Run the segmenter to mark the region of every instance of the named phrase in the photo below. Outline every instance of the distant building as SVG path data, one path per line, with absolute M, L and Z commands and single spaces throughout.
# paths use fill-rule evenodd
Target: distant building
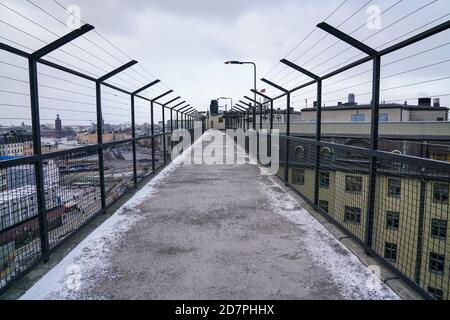
M 405 102 L 404 104 L 390 103 L 380 103 L 379 122 L 403 122 L 426 121 L 448 121 L 448 116 L 449 108 L 440 106 L 440 99 L 435 99 L 432 106 L 431 98 L 424 98 L 419 100 L 417 105 L 409 105 Z M 370 123 L 372 106 L 369 104 L 360 105 L 356 103 L 354 94 L 350 94 L 348 103 L 340 103 L 336 106 L 330 106 L 322 107 L 322 123 L 334 123 L 345 122 L 349 123 L 362 122 Z M 302 122 L 316 122 L 317 105 L 311 108 L 305 108 L 301 110 L 302 116 Z
M 0 169 L 0 192 L 14 189 L 23 187 L 29 185 L 35 185 L 35 171 L 34 165 L 20 165 L 22 166 L 9 167 L 4 169 Z M 48 163 L 44 164 L 43 168 L 44 178 L 44 184 L 46 187 L 55 185 L 59 184 L 59 170 L 53 161 L 49 161 Z
M 56 120 L 55 121 L 55 131 L 61 133 L 62 131 L 62 122 L 58 113 Z
M 4 135 L 0 136 L 0 156 L 4 159 L 10 157 L 14 158 L 15 157 L 20 157 L 32 154 L 32 140 L 31 136 L 21 136 L 14 133 L 4 134 Z
M 54 129 L 48 128 L 51 126 L 41 126 L 41 137 L 56 138 L 60 138 L 71 137 L 75 136 L 75 133 L 71 130 L 64 130 L 62 125 L 62 121 L 60 118 L 59 114 L 58 114 L 55 120 Z

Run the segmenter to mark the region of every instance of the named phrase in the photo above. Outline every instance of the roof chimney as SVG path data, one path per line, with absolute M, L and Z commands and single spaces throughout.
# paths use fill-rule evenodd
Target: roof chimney
M 440 99 L 438 98 L 434 98 L 433 101 L 433 106 L 436 107 L 440 107 Z
M 355 94 L 352 93 L 348 95 L 348 103 L 349 105 L 353 105 L 356 104 L 355 99 Z

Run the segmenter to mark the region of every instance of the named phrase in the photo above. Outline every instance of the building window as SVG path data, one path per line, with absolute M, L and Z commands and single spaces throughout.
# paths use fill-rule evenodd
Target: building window
M 428 292 L 432 298 L 434 298 L 436 300 L 443 300 L 443 290 L 442 290 L 435 288 L 429 286 L 428 288 Z
M 363 114 L 355 114 L 351 115 L 351 122 L 365 122 L 365 115 Z
M 389 197 L 400 198 L 401 192 L 401 180 L 395 179 L 388 179 L 388 195 Z
M 397 257 L 397 244 L 386 242 L 385 245 L 385 252 L 384 257 L 388 260 L 395 262 Z
M 399 226 L 399 216 L 400 216 L 399 212 L 397 212 L 387 211 L 386 222 L 386 228 L 389 229 L 394 230 L 398 230 Z
M 387 122 L 389 121 L 389 117 L 388 113 L 380 113 L 379 116 L 379 122 Z
M 443 161 L 447 161 L 448 157 L 446 153 L 435 153 L 432 155 L 432 159 L 435 160 Z
M 298 185 L 304 185 L 305 183 L 305 170 L 303 169 L 293 169 L 292 172 L 292 183 Z
M 442 275 L 444 272 L 445 260 L 445 256 L 443 255 L 431 252 L 430 251 L 429 260 L 429 268 L 430 272 L 436 273 Z
M 298 161 L 302 161 L 305 160 L 305 152 L 303 147 L 301 146 L 297 146 L 295 149 L 295 153 Z
M 362 191 L 362 177 L 348 176 L 346 176 L 346 183 L 345 187 L 346 192 L 355 193 L 361 193 Z
M 321 188 L 328 188 L 330 183 L 330 173 L 328 172 L 320 172 L 319 175 L 319 184 Z
M 448 184 L 436 183 L 434 184 L 433 197 L 433 201 L 436 203 L 448 204 L 449 196 L 449 186 Z
M 323 210 L 324 212 L 329 213 L 329 202 L 325 200 L 319 200 L 319 208 Z
M 361 220 L 361 210 L 360 208 L 345 206 L 345 210 L 344 221 L 346 222 L 350 222 L 359 224 Z
M 333 159 L 333 152 L 330 148 L 326 147 L 325 147 L 321 149 L 321 153 L 320 156 L 322 161 L 326 161 L 331 162 Z
M 447 228 L 447 221 L 445 220 L 436 219 L 432 219 L 431 228 L 431 235 L 433 238 L 444 239 L 446 238 Z

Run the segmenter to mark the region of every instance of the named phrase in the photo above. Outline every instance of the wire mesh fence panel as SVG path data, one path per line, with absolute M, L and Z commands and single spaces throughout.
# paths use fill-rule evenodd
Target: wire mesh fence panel
M 71 149 L 79 147 L 83 145 L 93 145 L 97 143 L 96 124 L 96 101 L 95 86 L 92 82 L 59 70 L 55 70 L 49 66 L 38 64 L 39 111 L 41 127 L 40 127 L 42 153 L 49 153 L 64 149 Z
M 158 134 L 154 139 L 155 155 L 154 153 L 155 159 L 155 165 L 156 169 L 164 165 L 164 148 L 163 144 L 166 143 L 166 136 L 162 134 Z
M 401 159 L 397 160 L 378 158 L 377 182 L 373 232 L 373 249 L 387 261 L 435 298 L 440 299 L 449 299 L 449 270 L 450 248 L 448 242 L 449 197 L 450 173 L 434 168 L 432 161 L 427 165 L 420 165 L 410 161 Z
M 59 156 L 52 157 L 45 161 L 43 165 L 44 171 L 44 187 L 46 198 L 46 203 L 49 243 L 51 248 L 59 244 L 67 237 L 77 230 L 86 222 L 95 216 L 101 209 L 101 200 L 99 174 L 99 166 L 97 150 L 92 148 L 92 150 L 76 151 Z
M 319 196 L 318 204 L 319 208 L 332 217 L 347 230 L 361 241 L 365 241 L 365 230 L 366 226 L 369 171 L 369 159 L 367 155 L 356 150 L 342 149 L 337 145 L 333 147 L 323 146 L 320 147 L 320 166 L 318 183 L 319 185 Z
M 146 139 L 139 139 L 136 143 L 136 151 L 137 171 L 137 175 L 138 183 L 144 179 L 148 176 L 152 174 L 152 151 L 151 138 Z
M 0 169 L 0 281 L 0 289 L 4 287 L 10 281 L 18 277 L 31 266 L 41 258 L 41 245 L 38 202 L 35 184 L 35 169 L 33 164 L 26 164 L 24 165 L 10 166 Z
M 132 143 L 129 142 L 113 145 L 104 149 L 105 186 L 106 200 L 106 204 L 109 205 L 118 199 L 134 186 L 133 159 L 133 154 Z
M 315 171 L 316 153 L 316 146 L 307 142 L 296 140 L 291 137 L 286 140 L 286 138 L 280 139 L 280 149 L 288 150 L 287 154 L 281 155 L 285 152 L 280 151 L 280 168 L 283 168 L 282 177 L 285 180 L 286 160 L 288 170 L 287 174 L 288 182 L 291 186 L 305 197 L 312 202 L 314 201 Z

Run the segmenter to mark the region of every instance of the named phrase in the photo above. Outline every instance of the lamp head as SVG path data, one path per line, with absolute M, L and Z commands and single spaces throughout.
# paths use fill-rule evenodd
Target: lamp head
M 229 61 L 225 62 L 225 64 L 242 64 L 242 62 L 238 61 Z

